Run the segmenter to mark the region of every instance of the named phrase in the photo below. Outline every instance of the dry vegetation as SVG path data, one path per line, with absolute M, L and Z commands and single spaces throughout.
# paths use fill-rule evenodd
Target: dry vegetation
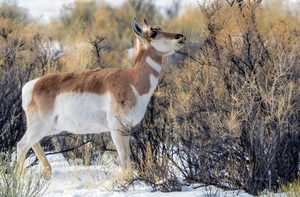
M 0 152 L 13 153 L 16 143 L 24 133 L 26 126 L 21 107 L 21 87 L 27 80 L 52 72 L 67 72 L 99 67 L 130 66 L 125 49 L 133 46 L 133 35 L 130 28 L 132 18 L 148 18 L 152 24 L 159 24 L 166 29 L 180 31 L 189 36 L 191 40 L 199 44 L 200 50 L 193 52 L 193 58 L 180 63 L 177 68 L 165 73 L 158 88 L 149 105 L 145 118 L 140 125 L 127 131 L 131 137 L 132 159 L 138 174 L 127 184 L 122 186 L 126 189 L 137 180 L 143 180 L 152 185 L 154 189 L 165 191 L 180 190 L 182 185 L 197 182 L 214 185 L 228 189 L 245 189 L 248 193 L 257 194 L 265 189 L 276 190 L 282 185 L 295 181 L 299 175 L 300 129 L 300 53 L 300 19 L 291 11 L 284 9 L 282 4 L 278 3 L 262 5 L 259 1 L 213 1 L 193 9 L 177 17 L 178 10 L 170 9 L 166 18 L 162 17 L 150 1 L 127 0 L 120 8 L 113 8 L 106 4 L 84 3 L 77 2 L 74 8 L 67 8 L 60 18 L 46 26 L 25 20 L 21 20 L 26 14 L 16 6 L 0 5 L 0 10 L 13 10 L 0 13 Z M 90 165 L 105 150 L 113 151 L 109 136 L 105 134 L 80 136 L 64 133 L 60 135 L 45 139 L 43 144 L 47 150 L 63 152 L 67 158 L 82 158 L 85 164 Z M 57 40 L 66 45 L 65 53 L 60 59 L 55 60 L 50 46 Z M 181 53 L 191 53 L 188 48 Z
M 11 162 L 9 155 L 6 155 L 2 153 L 0 153 L 0 196 L 5 197 L 37 197 L 42 196 L 45 192 L 47 188 L 49 183 L 44 179 L 42 179 L 42 175 L 38 175 L 35 173 L 31 172 L 27 172 L 26 177 L 26 179 L 22 180 L 21 181 L 18 175 L 18 170 L 16 162 Z

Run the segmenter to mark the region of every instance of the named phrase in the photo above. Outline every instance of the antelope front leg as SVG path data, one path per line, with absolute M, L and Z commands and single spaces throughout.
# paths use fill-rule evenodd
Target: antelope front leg
M 129 136 L 125 136 L 116 131 L 112 131 L 111 133 L 112 139 L 116 147 L 121 163 L 122 169 L 123 169 L 122 178 L 120 179 L 124 179 L 126 180 L 131 178 L 132 176 L 132 172 L 130 159 L 130 155 Z
M 127 169 L 131 168 L 130 157 L 129 137 L 130 136 L 125 136 L 121 134 L 117 131 L 112 131 L 111 133 L 112 139 L 116 147 L 121 163 L 121 165 L 123 169 Z

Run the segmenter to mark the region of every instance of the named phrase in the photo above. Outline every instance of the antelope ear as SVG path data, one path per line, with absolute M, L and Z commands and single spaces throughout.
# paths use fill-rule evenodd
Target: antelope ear
M 144 36 L 144 32 L 142 27 L 141 26 L 137 21 L 138 20 L 134 19 L 132 24 L 132 28 L 136 35 L 142 37 Z
M 144 24 L 143 25 L 144 29 L 148 29 L 149 26 L 147 21 L 145 20 L 147 19 L 143 19 Z

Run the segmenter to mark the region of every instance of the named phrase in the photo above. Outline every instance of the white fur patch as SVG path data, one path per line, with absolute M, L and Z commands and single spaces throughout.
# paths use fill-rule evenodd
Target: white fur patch
M 131 86 L 134 93 L 137 99 L 137 103 L 129 112 L 124 118 L 125 123 L 134 126 L 140 122 L 144 116 L 145 112 L 146 112 L 147 106 L 152 95 L 157 86 L 158 82 L 158 78 L 157 78 L 152 75 L 150 75 L 150 79 L 151 87 L 148 93 L 146 94 L 140 95 L 134 86 Z
M 156 62 L 150 57 L 148 56 L 146 59 L 146 61 L 150 67 L 154 69 L 156 72 L 160 73 L 161 71 L 161 65 Z
M 35 84 L 38 80 L 40 78 L 35 79 L 30 81 L 29 81 L 23 86 L 22 91 L 22 106 L 24 110 L 27 110 L 28 106 L 31 101 L 32 97 L 32 92 Z
M 158 51 L 164 53 L 168 54 L 168 55 L 172 53 L 179 48 L 178 41 L 179 40 L 174 39 L 170 39 L 163 38 L 155 40 L 154 40 L 149 44 L 152 46 Z
M 54 126 L 55 130 L 66 131 L 83 134 L 90 133 L 100 133 L 105 131 L 109 131 L 108 125 L 107 114 L 108 110 L 111 108 L 111 98 L 109 94 L 100 95 L 92 93 L 62 93 L 56 97 L 55 101 L 55 105 L 53 113 Z

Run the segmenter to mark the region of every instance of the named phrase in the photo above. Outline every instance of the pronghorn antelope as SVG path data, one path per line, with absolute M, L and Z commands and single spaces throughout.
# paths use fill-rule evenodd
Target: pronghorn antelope
M 144 115 L 149 101 L 157 85 L 161 70 L 162 59 L 182 47 L 186 39 L 182 34 L 177 34 L 164 32 L 159 28 L 150 27 L 145 20 L 143 27 L 134 19 L 132 25 L 133 30 L 137 38 L 137 54 L 133 68 L 128 69 L 114 68 L 90 70 L 78 73 L 52 74 L 39 78 L 30 81 L 25 84 L 22 90 L 22 106 L 26 114 L 27 122 L 27 131 L 17 146 L 17 160 L 22 167 L 28 150 L 32 147 L 41 163 L 46 180 L 51 178 L 51 167 L 39 143 L 43 137 L 60 133 L 62 131 L 66 131 L 77 134 L 110 132 L 118 153 L 123 168 L 130 168 L 129 154 L 130 156 L 129 142 L 129 138 L 119 133 L 122 125 L 122 121 L 133 126 L 137 125 L 142 119 Z

